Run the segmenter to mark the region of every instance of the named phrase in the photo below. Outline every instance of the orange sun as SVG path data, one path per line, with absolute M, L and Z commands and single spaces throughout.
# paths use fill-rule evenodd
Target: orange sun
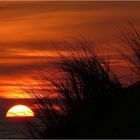
M 6 117 L 33 117 L 34 116 L 34 112 L 28 107 L 24 105 L 17 105 L 15 106 L 14 106 L 8 110 L 7 115 L 6 113 Z

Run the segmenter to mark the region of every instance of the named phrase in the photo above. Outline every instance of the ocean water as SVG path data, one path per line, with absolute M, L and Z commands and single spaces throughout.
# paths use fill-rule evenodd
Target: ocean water
M 0 123 L 0 139 L 10 139 L 8 138 L 16 139 L 29 138 L 30 136 L 29 137 L 29 132 L 28 132 L 26 124 L 25 125 L 25 120 L 22 119 L 24 118 L 21 118 L 18 120 L 14 118 L 1 118 Z

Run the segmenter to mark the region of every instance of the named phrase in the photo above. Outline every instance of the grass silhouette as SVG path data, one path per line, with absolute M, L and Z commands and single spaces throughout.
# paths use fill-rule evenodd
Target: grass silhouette
M 137 73 L 138 76 L 140 73 L 140 33 L 136 28 L 132 22 L 128 21 L 128 26 L 121 28 L 120 29 L 120 37 L 119 37 L 121 41 L 121 42 L 125 48 L 126 52 L 127 50 L 131 53 L 128 55 L 124 54 L 126 53 L 121 52 L 121 55 L 124 56 L 124 60 L 125 59 L 132 65 L 130 66 L 135 73 Z
M 57 94 L 61 96 L 58 98 L 52 100 L 47 97 L 48 92 L 44 98 L 39 96 L 36 90 L 31 89 L 32 96 L 36 96 L 36 103 L 38 106 L 38 110 L 37 117 L 43 124 L 42 128 L 38 127 L 35 122 L 29 122 L 28 127 L 30 132 L 34 138 L 140 138 L 139 129 L 140 131 L 140 97 L 139 93 L 140 89 L 140 85 L 139 81 L 128 86 L 129 87 L 124 87 L 120 82 L 117 76 L 112 72 L 108 61 L 103 58 L 98 57 L 94 48 L 94 42 L 87 40 L 83 39 L 78 41 L 78 47 L 80 47 L 82 53 L 78 54 L 77 51 L 70 50 L 70 57 L 66 57 L 60 54 L 60 59 L 57 63 L 58 69 L 63 73 L 62 75 L 63 79 L 58 81 L 59 80 L 52 80 L 46 76 L 48 74 L 42 73 L 41 80 L 44 84 L 49 81 L 56 89 Z M 121 40 L 126 46 L 130 48 L 133 53 L 133 59 L 135 62 L 125 57 L 139 71 L 140 58 L 139 55 L 139 47 L 140 35 L 131 24 L 132 33 L 127 34 L 122 29 L 121 32 L 124 38 Z M 58 105 L 61 109 L 61 113 L 54 110 L 52 107 L 54 104 Z M 72 45 L 67 43 L 70 47 Z

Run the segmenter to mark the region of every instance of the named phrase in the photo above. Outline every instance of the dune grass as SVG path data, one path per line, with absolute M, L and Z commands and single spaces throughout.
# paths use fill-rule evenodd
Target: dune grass
M 38 110 L 37 117 L 42 124 L 42 128 L 38 127 L 35 122 L 30 122 L 28 126 L 30 132 L 34 138 L 140 138 L 139 132 L 140 128 L 140 123 L 139 119 L 140 115 L 140 97 L 138 93 L 139 89 L 139 82 L 133 84 L 127 87 L 123 87 L 118 78 L 117 75 L 112 72 L 109 63 L 109 61 L 105 59 L 98 56 L 95 50 L 94 42 L 87 40 L 83 39 L 74 44 L 65 43 L 68 45 L 73 47 L 71 48 L 79 47 L 81 51 L 77 53 L 77 51 L 70 49 L 70 57 L 67 57 L 60 53 L 60 60 L 56 63 L 58 71 L 60 72 L 59 76 L 64 78 L 57 80 L 53 80 L 47 76 L 47 73 L 41 74 L 40 78 L 46 87 L 47 86 L 46 82 L 50 82 L 56 89 L 57 94 L 60 95 L 58 98 L 52 100 L 47 96 L 52 93 L 45 92 L 46 96 L 43 98 L 39 96 L 37 90 L 31 89 L 32 96 L 36 96 L 36 103 L 38 106 Z M 125 29 L 120 31 L 123 36 L 121 40 L 125 46 L 130 48 L 133 57 L 131 59 L 123 54 L 132 65 L 139 73 L 140 61 L 139 53 L 140 41 L 140 36 L 138 31 L 131 25 L 131 29 L 128 34 Z M 53 104 L 59 105 L 60 109 L 59 111 L 52 109 Z
M 42 122 L 45 126 L 44 130 L 40 130 L 31 122 L 29 126 L 34 127 L 29 131 L 33 130 L 31 133 L 42 138 L 80 138 L 87 137 L 91 138 L 97 135 L 93 131 L 102 120 L 103 122 L 106 111 L 112 112 L 112 100 L 113 96 L 117 94 L 122 87 L 122 86 L 117 77 L 111 70 L 109 65 L 109 61 L 98 57 L 94 49 L 94 45 L 92 41 L 83 40 L 79 40 L 77 44 L 80 50 L 81 54 L 76 54 L 77 52 L 73 50 L 70 50 L 70 57 L 66 57 L 61 54 L 60 60 L 57 63 L 58 69 L 61 73 L 63 72 L 62 76 L 63 76 L 62 80 L 56 81 L 48 78 L 44 72 L 42 76 L 41 74 L 41 79 L 44 84 L 47 80 L 56 88 L 56 92 L 62 96 L 52 101 L 48 98 L 47 93 L 46 97 L 42 98 L 38 95 L 36 91 L 32 89 L 31 91 L 32 95 L 36 97 L 36 102 L 41 108 L 39 106 L 38 111 L 38 117 Z M 58 105 L 61 109 L 64 114 L 58 113 L 52 109 L 50 109 L 54 103 Z
M 133 71 L 139 75 L 140 75 L 140 31 L 136 29 L 135 25 L 132 22 L 128 21 L 128 25 L 126 27 L 120 28 L 120 33 L 119 38 L 124 47 L 126 51 L 125 53 L 123 52 L 121 52 L 121 54 L 124 58 L 125 59 L 130 63 L 130 67 L 132 68 L 132 72 Z M 129 51 L 129 55 L 124 54 L 128 51 Z

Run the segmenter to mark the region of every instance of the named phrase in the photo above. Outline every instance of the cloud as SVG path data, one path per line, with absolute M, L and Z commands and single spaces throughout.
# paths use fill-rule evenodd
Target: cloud
M 58 49 L 66 53 L 68 49 L 62 42 L 65 40 L 71 41 L 71 37 L 79 37 L 80 34 L 96 41 L 110 42 L 108 43 L 113 44 L 114 37 L 117 33 L 117 26 L 124 26 L 125 20 L 131 17 L 140 25 L 140 16 L 139 12 L 140 2 L 99 2 L 95 1 L 85 2 L 86 1 L 80 2 L 68 2 L 34 1 L 0 1 L 0 74 L 1 78 L 0 83 L 5 82 L 12 84 L 12 77 L 16 77 L 22 80 L 25 78 L 19 78 L 25 75 L 29 78 L 33 71 L 36 70 L 44 69 L 44 63 L 47 69 L 54 69 L 48 60 L 49 56 L 57 60 L 56 48 L 52 45 L 51 45 L 50 41 L 57 45 Z M 74 49 L 78 51 L 77 45 Z M 139 26 L 136 27 L 139 28 Z

